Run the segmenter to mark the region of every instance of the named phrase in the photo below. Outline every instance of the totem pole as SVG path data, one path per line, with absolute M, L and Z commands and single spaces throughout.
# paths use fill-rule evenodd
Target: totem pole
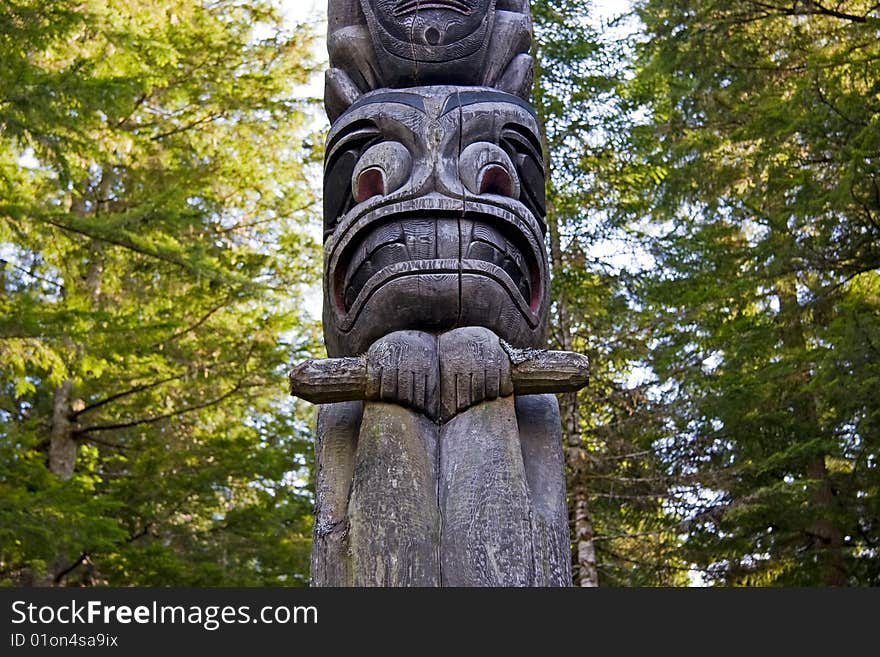
M 332 123 L 326 146 L 324 200 L 324 335 L 329 358 L 301 364 L 290 373 L 291 393 L 318 404 L 316 499 L 312 572 L 314 586 L 568 586 L 571 582 L 569 539 L 560 420 L 555 393 L 579 389 L 586 383 L 587 359 L 574 353 L 543 351 L 549 303 L 549 277 L 545 241 L 545 174 L 540 126 L 527 100 L 532 83 L 531 18 L 527 0 L 329 0 L 329 47 L 331 67 L 326 76 L 325 106 Z

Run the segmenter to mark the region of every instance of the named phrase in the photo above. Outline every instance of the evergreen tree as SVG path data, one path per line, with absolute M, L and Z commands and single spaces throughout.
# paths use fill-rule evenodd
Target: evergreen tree
M 880 8 L 873 2 L 739 2 L 647 0 L 638 5 L 646 33 L 636 77 L 628 87 L 632 98 L 645 108 L 643 122 L 632 129 L 632 146 L 642 159 L 632 168 L 659 181 L 640 190 L 642 202 L 625 209 L 630 228 L 642 228 L 657 271 L 637 289 L 644 327 L 651 327 L 650 361 L 671 428 L 662 455 L 682 485 L 669 505 L 686 525 L 684 556 L 702 570 L 707 581 L 723 584 L 830 585 L 879 584 L 880 387 L 880 101 Z
M 304 284 L 316 279 L 319 252 L 311 236 L 315 201 L 304 173 L 316 155 L 308 137 L 306 104 L 294 93 L 310 74 L 308 31 L 284 29 L 278 10 L 269 1 L 87 0 L 76 3 L 12 0 L 0 4 L 0 321 L 0 582 L 8 584 L 216 585 L 225 584 L 295 584 L 307 581 L 310 497 L 307 493 L 310 411 L 285 401 L 284 373 L 290 364 L 315 350 L 315 324 L 302 312 Z
M 654 451 L 654 444 L 664 436 L 662 414 L 655 411 L 647 394 L 648 382 L 633 381 L 646 351 L 646 340 L 630 307 L 634 274 L 620 264 L 619 251 L 628 246 L 610 218 L 632 193 L 621 149 L 629 122 L 619 91 L 625 79 L 629 45 L 601 33 L 592 19 L 592 1 L 543 0 L 531 3 L 535 17 L 538 72 L 534 97 L 545 127 L 550 174 L 548 185 L 548 229 L 553 277 L 552 347 L 586 353 L 591 359 L 591 383 L 581 392 L 560 397 L 566 447 L 575 583 L 581 586 L 664 585 L 683 583 L 686 569 L 678 554 L 677 522 L 664 511 L 672 478 Z

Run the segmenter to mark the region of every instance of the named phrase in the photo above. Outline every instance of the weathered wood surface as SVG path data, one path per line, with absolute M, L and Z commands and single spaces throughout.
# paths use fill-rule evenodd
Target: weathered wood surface
M 442 585 L 447 586 L 528 586 L 534 583 L 534 549 L 532 544 L 531 507 L 519 439 L 519 433 L 513 398 L 508 397 L 484 402 L 463 412 L 442 427 L 440 439 L 440 510 L 443 520 L 441 543 Z
M 365 400 L 369 399 L 367 388 L 368 369 L 366 358 L 356 358 L 309 359 L 296 367 L 289 374 L 290 394 L 316 404 Z M 515 394 L 520 395 L 572 392 L 579 390 L 588 383 L 589 363 L 587 357 L 577 353 L 545 350 L 520 350 L 507 347 L 507 352 L 516 354 L 510 373 Z
M 440 584 L 439 551 L 441 522 L 436 500 L 436 474 L 437 426 L 424 416 L 394 404 L 369 403 L 365 405 L 361 425 L 348 512 L 349 519 L 348 556 L 351 562 L 352 584 L 356 586 L 436 586 Z
M 339 402 L 366 400 L 367 378 L 366 360 L 362 357 L 352 357 L 350 358 L 320 359 L 310 359 L 296 366 L 289 374 L 289 382 L 290 394 L 315 404 L 329 404 Z
M 575 391 L 587 383 L 588 359 L 573 353 L 544 351 L 550 305 L 543 142 L 538 114 L 528 102 L 533 68 L 530 50 L 532 27 L 529 0 L 476 0 L 423 3 L 413 0 L 329 0 L 328 45 L 331 67 L 326 76 L 325 105 L 332 124 L 327 137 L 324 173 L 324 343 L 331 358 L 303 362 L 290 373 L 290 393 L 322 406 L 319 412 L 312 584 L 319 586 L 567 586 L 571 581 L 559 408 L 551 393 Z
M 457 84 L 494 87 L 526 99 L 531 89 L 533 77 L 533 61 L 529 53 L 532 27 L 529 3 L 525 0 L 472 0 L 467 3 L 449 3 L 427 7 L 415 1 L 406 3 L 392 0 L 331 0 L 328 4 L 328 46 L 331 68 L 327 71 L 325 105 L 329 117 L 334 121 L 361 93 L 380 88 L 397 88 L 428 84 Z
M 348 504 L 354 472 L 356 452 L 364 404 L 360 402 L 343 402 L 323 405 L 319 409 L 316 436 L 316 470 L 313 544 L 311 558 L 311 580 L 315 586 L 350 586 L 353 581 L 350 559 L 348 555 L 348 535 L 349 529 Z
M 322 406 L 320 412 L 316 496 L 318 500 L 312 564 L 312 585 L 321 586 L 569 586 L 571 578 L 562 448 L 559 431 L 547 431 L 547 427 L 559 426 L 558 406 L 553 395 L 496 398 L 473 406 L 440 427 L 424 416 L 394 404 L 349 402 Z
M 571 585 L 571 560 L 563 449 L 559 406 L 555 395 L 530 395 L 517 397 L 515 403 L 519 432 L 519 438 L 530 502 L 533 554 L 535 568 L 532 585 L 546 587 L 566 587 Z

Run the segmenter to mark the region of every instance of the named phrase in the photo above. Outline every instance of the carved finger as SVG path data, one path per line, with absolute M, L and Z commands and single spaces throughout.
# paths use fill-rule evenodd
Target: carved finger
M 384 401 L 395 402 L 398 390 L 398 370 L 395 368 L 383 368 L 381 372 L 381 384 L 380 399 Z
M 381 382 L 382 368 L 376 369 L 368 362 L 367 367 L 367 375 L 365 391 L 365 398 L 368 400 L 377 400 L 380 398 L 381 390 Z
M 476 404 L 486 399 L 485 371 L 481 369 L 475 369 L 470 378 L 471 390 L 470 400 L 471 404 Z
M 510 361 L 506 354 L 501 358 L 499 396 L 506 397 L 514 394 L 514 388 L 511 371 Z
M 459 412 L 468 408 L 472 402 L 472 389 L 471 376 L 468 374 L 456 374 L 456 398 L 455 411 Z
M 415 400 L 414 380 L 415 376 L 414 372 L 407 370 L 399 370 L 398 380 L 397 397 L 399 403 L 405 406 L 413 407 Z
M 494 399 L 499 397 L 501 382 L 501 367 L 488 367 L 485 371 L 485 399 Z
M 439 381 L 438 377 L 425 375 L 424 379 L 425 383 L 425 399 L 423 407 L 426 415 L 436 421 L 439 417 L 441 404 L 441 395 Z
M 412 375 L 413 379 L 412 386 L 412 404 L 414 408 L 422 411 L 426 411 L 428 406 L 426 393 L 428 375 L 417 372 L 413 372 Z

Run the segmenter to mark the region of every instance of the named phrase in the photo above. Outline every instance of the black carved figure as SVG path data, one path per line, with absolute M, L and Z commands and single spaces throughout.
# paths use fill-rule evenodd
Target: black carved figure
M 549 275 L 545 244 L 545 171 L 539 122 L 526 99 L 531 82 L 530 13 L 526 0 L 329 0 L 331 69 L 327 76 L 326 105 L 333 124 L 327 138 L 324 177 L 324 334 L 329 360 L 305 362 L 291 373 L 291 391 L 321 404 L 316 440 L 316 500 L 311 582 L 318 586 L 568 586 L 571 577 L 559 408 L 553 392 L 578 389 L 585 381 L 583 356 L 543 351 L 549 310 Z
M 330 356 L 364 353 L 375 340 L 391 331 L 407 329 L 440 330 L 472 325 L 485 326 L 514 346 L 543 346 L 548 299 L 548 276 L 544 240 L 544 172 L 538 124 L 531 109 L 518 98 L 486 88 L 433 87 L 367 94 L 348 110 L 332 128 L 328 140 L 325 177 L 325 278 L 324 329 Z
M 326 107 L 332 121 L 363 93 L 382 88 L 400 88 L 439 84 L 490 86 L 526 99 L 530 94 L 533 76 L 533 62 L 529 52 L 532 28 L 530 9 L 526 0 L 330 0 L 328 39 L 331 67 L 327 73 Z

